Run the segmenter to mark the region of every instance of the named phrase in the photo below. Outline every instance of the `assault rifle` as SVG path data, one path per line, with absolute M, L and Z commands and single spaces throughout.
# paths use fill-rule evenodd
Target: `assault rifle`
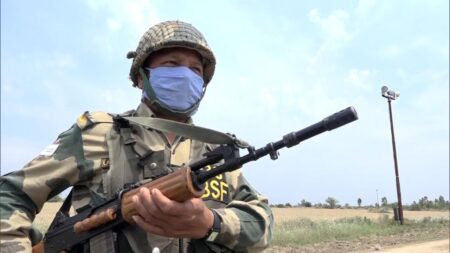
M 40 243 L 33 247 L 33 252 L 42 252 L 51 253 L 65 250 L 69 251 L 73 248 L 87 243 L 90 238 L 109 230 L 116 230 L 133 223 L 132 216 L 137 214 L 132 198 L 142 186 L 150 189 L 157 188 L 167 197 L 176 201 L 182 202 L 190 198 L 197 198 L 203 196 L 204 185 L 208 180 L 220 174 L 238 169 L 244 164 L 268 155 L 274 160 L 278 158 L 278 150 L 285 147 L 292 147 L 305 140 L 327 131 L 340 127 L 357 119 L 357 113 L 353 107 L 349 107 L 301 130 L 287 134 L 281 140 L 269 143 L 259 150 L 247 145 L 248 154 L 239 157 L 239 150 L 242 146 L 235 144 L 222 145 L 211 151 L 204 154 L 205 158 L 193 163 L 174 172 L 151 181 L 142 181 L 122 190 L 113 198 L 99 205 L 82 211 L 71 217 L 59 217 Z M 223 163 L 208 171 L 203 168 L 209 165 L 218 164 L 221 160 Z

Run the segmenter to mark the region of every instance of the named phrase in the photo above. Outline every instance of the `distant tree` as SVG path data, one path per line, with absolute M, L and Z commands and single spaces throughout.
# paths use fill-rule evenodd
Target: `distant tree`
M 431 208 L 433 206 L 433 202 L 429 200 L 427 196 L 425 196 L 420 199 L 419 198 L 419 203 L 417 204 L 419 204 L 421 208 Z
M 439 195 L 438 202 L 438 208 L 445 208 L 446 204 L 445 198 L 441 195 L 440 197 Z
M 384 207 L 388 205 L 388 201 L 386 197 L 382 197 L 381 200 L 383 208 Z
M 427 196 L 425 196 L 421 198 L 416 202 L 415 200 L 410 206 L 409 204 L 408 210 L 417 211 L 427 209 L 450 209 L 449 201 L 446 201 L 444 197 L 443 196 L 439 196 L 439 197 L 434 199 L 434 200 L 429 199 Z
M 311 207 L 312 206 L 311 202 L 309 202 L 304 199 L 303 200 L 302 198 L 301 203 L 300 205 L 304 207 Z
M 358 207 L 361 207 L 362 199 L 360 198 L 357 199 Z
M 415 201 L 413 201 L 413 203 L 409 206 L 409 210 L 412 211 L 420 211 L 421 209 L 420 205 Z
M 289 203 L 287 203 L 286 202 L 285 207 L 289 208 L 293 206 Z
M 337 203 L 338 203 L 338 199 L 337 201 L 336 199 L 332 197 L 328 197 L 325 201 L 327 203 L 327 207 L 331 208 L 329 209 L 333 209 L 335 208 Z

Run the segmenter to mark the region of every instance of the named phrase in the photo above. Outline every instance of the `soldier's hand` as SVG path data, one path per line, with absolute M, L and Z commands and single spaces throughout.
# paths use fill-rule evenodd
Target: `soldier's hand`
M 150 233 L 168 237 L 185 238 L 189 238 L 196 239 L 204 237 L 213 224 L 214 218 L 212 211 L 206 207 L 202 199 L 198 198 L 193 198 L 181 203 L 169 199 L 162 194 L 159 190 L 155 189 L 150 190 L 142 186 L 139 193 L 134 196 L 133 200 L 139 215 L 133 216 L 134 220 L 139 227 Z

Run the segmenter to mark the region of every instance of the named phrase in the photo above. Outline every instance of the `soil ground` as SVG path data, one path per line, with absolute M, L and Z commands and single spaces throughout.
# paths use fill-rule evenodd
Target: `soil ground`
M 421 243 L 417 243 L 411 244 L 404 246 L 396 247 L 384 250 L 378 251 L 372 251 L 367 253 L 371 253 L 379 252 L 388 253 L 441 253 L 448 253 L 449 251 L 449 239 L 443 239 L 445 240 L 440 240 Z

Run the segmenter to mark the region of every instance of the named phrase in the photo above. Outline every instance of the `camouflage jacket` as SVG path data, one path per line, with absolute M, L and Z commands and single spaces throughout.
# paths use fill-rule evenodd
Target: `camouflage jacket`
M 97 204 L 109 198 L 122 183 L 144 179 L 165 171 L 152 170 L 154 166 L 143 166 L 142 170 L 135 175 L 122 175 L 117 178 L 117 168 L 127 165 L 127 160 L 120 156 L 112 157 L 122 149 L 114 140 L 121 139 L 117 132 L 112 116 L 104 112 L 85 113 L 78 118 L 76 123 L 68 130 L 59 135 L 56 141 L 44 150 L 21 170 L 0 177 L 0 252 L 30 252 L 34 235 L 32 225 L 34 218 L 41 210 L 45 202 L 73 185 L 72 205 L 76 209 L 89 204 Z M 246 181 L 239 169 L 234 171 L 217 176 L 206 183 L 205 193 L 202 197 L 208 207 L 214 208 L 222 219 L 221 232 L 214 242 L 219 248 L 240 252 L 258 252 L 267 247 L 271 240 L 273 217 L 266 198 L 257 193 Z M 130 134 L 137 141 L 135 147 L 137 153 L 145 154 L 145 147 L 150 147 L 154 154 L 161 154 L 149 160 L 157 161 L 162 159 L 168 161 L 171 169 L 188 164 L 192 161 L 200 159 L 203 152 L 212 148 L 207 144 L 179 137 L 171 146 L 165 136 L 160 132 L 136 126 Z M 129 242 L 134 250 L 145 244 L 144 248 L 157 246 L 160 237 L 146 233 L 147 242 Z M 133 112 L 133 116 L 153 116 L 153 112 L 143 103 Z M 167 241 L 176 241 L 171 238 L 163 238 Z M 116 166 L 115 177 L 111 172 Z M 161 252 L 176 252 L 172 249 Z

